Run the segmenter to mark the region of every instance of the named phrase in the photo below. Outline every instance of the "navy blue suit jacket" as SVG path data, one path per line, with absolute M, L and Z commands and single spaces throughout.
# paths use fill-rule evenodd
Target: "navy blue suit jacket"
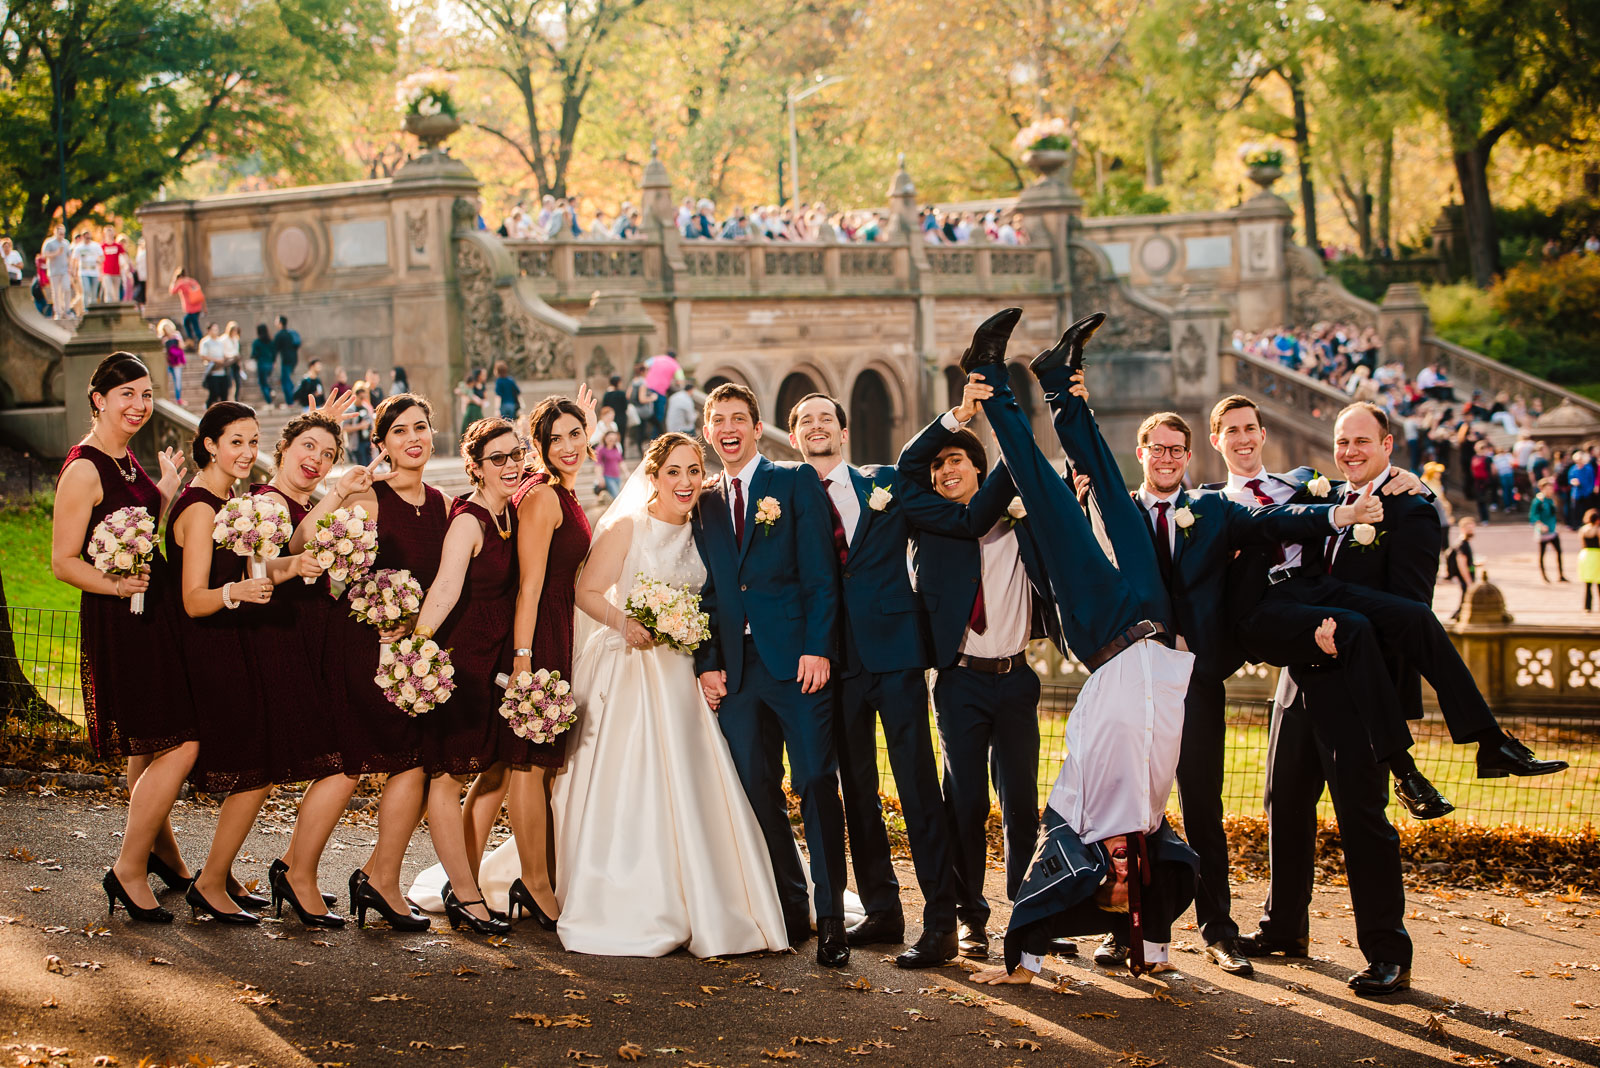
M 875 674 L 931 667 L 931 645 L 926 613 L 912 586 L 907 563 L 907 547 L 911 532 L 901 479 L 892 465 L 875 465 L 862 469 L 846 467 L 860 507 L 860 517 L 842 565 L 842 637 L 841 660 L 851 674 L 860 666 Z M 874 488 L 880 488 L 890 495 L 882 511 L 870 508 L 870 501 Z
M 745 623 L 765 669 L 777 680 L 794 680 L 802 654 L 837 658 L 836 631 L 839 596 L 837 558 L 833 551 L 831 513 L 820 483 L 810 466 L 776 463 L 759 456 L 749 484 L 742 549 L 736 539 L 725 480 L 719 477 L 703 490 L 693 521 L 694 536 L 709 576 L 702 591 L 702 608 L 710 614 L 712 637 L 695 651 L 696 671 L 726 670 L 729 691 L 738 690 L 745 656 Z M 758 502 L 770 496 L 781 512 L 769 527 L 755 522 Z
M 1004 515 L 1017 491 L 1004 464 L 995 467 L 966 506 L 947 500 L 932 490 L 931 464 L 938 454 L 954 437 L 937 418 L 902 450 L 897 466 L 912 534 L 912 558 L 917 591 L 928 614 L 934 647 L 934 667 L 947 668 L 957 661 L 981 578 L 981 552 L 978 542 Z M 1058 616 L 1051 606 L 1049 582 L 1028 518 L 1014 524 L 1020 556 L 1032 588 L 1030 637 L 1048 637 L 1064 652 Z

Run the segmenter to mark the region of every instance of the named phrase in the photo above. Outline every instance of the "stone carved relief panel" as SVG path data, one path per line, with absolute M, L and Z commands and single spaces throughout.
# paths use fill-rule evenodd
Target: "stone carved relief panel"
M 840 263 L 840 274 L 847 276 L 892 276 L 894 272 L 894 254 L 890 252 L 871 250 L 847 250 L 841 250 Z
M 990 252 L 990 269 L 992 275 L 1019 276 L 1027 276 L 1037 274 L 1039 258 L 1038 253 L 995 249 Z
M 455 246 L 457 280 L 462 313 L 462 352 L 467 365 L 489 367 L 498 359 L 506 360 L 516 378 L 533 379 L 573 376 L 576 367 L 573 338 L 535 319 L 527 309 L 516 306 L 512 292 L 496 286 L 492 267 L 484 252 L 468 240 L 459 240 Z
M 425 267 L 428 263 L 427 248 L 430 228 L 428 214 L 425 209 L 414 210 L 406 209 L 404 221 L 408 265 L 414 267 Z
M 1384 339 L 1384 360 L 1389 361 L 1409 362 L 1413 354 L 1410 334 L 1403 323 L 1397 320 L 1392 323 L 1388 332 Z
M 745 277 L 748 273 L 748 263 L 744 251 L 720 251 L 714 252 L 686 250 L 683 255 L 687 273 L 692 276 L 713 278 L 718 277 Z
M 635 249 L 617 250 L 579 250 L 573 252 L 574 276 L 581 278 L 633 278 L 642 277 L 644 273 L 643 252 Z
M 1175 370 L 1179 378 L 1186 382 L 1197 382 L 1205 377 L 1207 360 L 1209 355 L 1205 341 L 1196 325 L 1192 322 L 1187 324 L 1175 350 Z
M 1323 320 L 1351 322 L 1364 327 L 1377 327 L 1377 315 L 1372 311 L 1348 298 L 1314 262 L 1312 253 L 1303 249 L 1289 249 L 1288 254 L 1291 297 L 1291 308 L 1297 323 L 1307 326 Z
M 1250 281 L 1275 279 L 1281 275 L 1282 227 L 1280 223 L 1272 221 L 1243 224 L 1239 229 L 1242 246 L 1241 279 Z
M 1100 310 L 1107 312 L 1108 318 L 1097 334 L 1109 347 L 1129 351 L 1171 351 L 1171 333 L 1168 321 L 1158 314 L 1131 302 L 1122 287 L 1114 280 L 1100 278 L 1096 257 L 1087 249 L 1073 244 L 1069 257 L 1074 315 L 1081 316 Z
M 824 253 L 819 250 L 799 250 L 797 251 L 766 251 L 764 265 L 766 275 L 810 277 L 824 275 Z

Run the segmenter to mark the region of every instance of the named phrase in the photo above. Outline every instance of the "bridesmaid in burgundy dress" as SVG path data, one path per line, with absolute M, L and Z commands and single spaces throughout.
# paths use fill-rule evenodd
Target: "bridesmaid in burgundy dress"
M 248 479 L 257 456 L 259 427 L 253 410 L 244 404 L 224 401 L 210 406 L 200 420 L 193 447 L 196 476 L 173 504 L 166 535 L 168 554 L 180 574 L 184 615 L 178 619 L 191 688 L 196 697 L 200 749 L 189 779 L 204 792 L 225 794 L 206 861 L 185 896 L 195 914 L 230 924 L 259 924 L 251 908 L 265 907 L 268 900 L 246 892 L 232 877 L 231 867 L 272 785 L 287 778 L 276 754 L 277 712 L 267 693 L 277 690 L 276 668 L 268 668 L 252 651 L 275 585 L 321 571 L 309 555 L 282 555 L 266 562 L 266 577 L 246 577 L 246 559 L 213 543 L 214 521 L 239 479 Z
M 521 577 L 513 635 L 516 647 L 513 671 L 549 669 L 571 683 L 573 658 L 575 582 L 590 547 L 591 527 L 574 491 L 581 467 L 592 454 L 589 441 L 593 412 L 593 396 L 582 386 L 577 403 L 564 397 L 546 398 L 531 413 L 529 427 L 535 470 L 514 496 L 519 518 L 518 551 Z M 530 914 L 546 929 L 554 929 L 558 910 L 551 877 L 555 853 L 550 806 L 552 776 L 564 763 L 567 736 L 561 735 L 554 742 L 533 747 L 530 769 L 512 774 L 508 807 L 523 876 L 511 885 L 509 915 Z M 487 834 L 488 820 L 478 829 Z
M 273 679 L 272 699 L 277 715 L 275 761 L 290 782 L 312 781 L 302 797 L 287 850 L 269 868 L 270 893 L 279 912 L 285 898 L 306 926 L 340 927 L 345 921 L 327 908 L 335 899 L 318 888 L 317 869 L 324 848 L 360 778 L 344 774 L 337 726 L 345 717 L 344 667 L 333 658 L 329 641 L 333 618 L 338 609 L 325 575 L 315 583 L 295 582 L 282 586 L 261 613 L 249 649 L 261 667 L 260 676 Z M 305 524 L 314 490 L 341 457 L 343 433 L 334 411 L 334 407 L 297 416 L 284 426 L 274 452 L 275 475 L 271 482 L 252 487 L 252 493 L 273 496 L 288 509 L 298 536 L 291 545 L 303 548 L 316 523 Z M 317 571 L 314 559 L 306 574 Z
M 129 449 L 129 443 L 154 412 L 153 386 L 147 366 L 134 354 L 119 351 L 103 359 L 91 377 L 88 392 L 93 417 L 90 432 L 68 452 L 59 477 L 54 507 L 51 564 L 55 577 L 82 591 L 80 614 L 82 690 L 90 738 L 100 758 L 127 757 L 130 794 L 127 820 L 118 858 L 102 880 L 112 909 L 120 900 L 136 920 L 171 923 L 172 913 L 159 906 L 147 880 L 153 870 L 170 887 L 187 889 L 186 871 L 167 817 L 197 754 L 195 714 L 176 631 L 179 596 L 177 575 L 156 547 L 148 572 L 133 576 L 108 576 L 84 558 L 90 534 L 107 515 L 124 507 L 144 507 L 159 527 L 164 508 L 178 492 L 183 472 L 182 454 L 170 449 L 160 453 L 161 482 L 152 481 Z M 144 593 L 144 613 L 134 615 L 126 599 Z
M 362 927 L 368 910 L 377 911 L 393 930 L 427 930 L 431 921 L 408 904 L 399 884 L 406 849 L 422 815 L 428 781 L 422 765 L 420 725 L 391 704 L 376 685 L 380 641 L 403 636 L 404 628 L 378 633 L 368 624 L 353 619 L 342 604 L 330 620 L 329 657 L 344 678 L 345 706 L 338 731 L 344 775 L 385 774 L 379 807 L 377 843 L 365 865 L 350 874 L 350 905 Z M 375 569 L 407 569 L 425 590 L 434 583 L 449 518 L 446 496 L 423 481 L 424 468 L 434 453 L 432 414 L 428 401 L 406 392 L 387 396 L 374 413 L 373 439 L 378 449 L 373 464 L 349 469 L 297 530 L 294 546 L 297 550 L 321 516 L 337 508 L 360 504 L 377 524 L 378 545 Z M 386 458 L 390 469 L 375 474 L 373 469 Z
M 452 928 L 463 924 L 479 933 L 507 933 L 510 925 L 489 910 L 476 883 L 481 844 L 475 857 L 461 802 L 461 784 L 467 776 L 483 771 L 490 781 L 503 780 L 507 766 L 528 766 L 534 745 L 516 736 L 497 711 L 504 692 L 493 680 L 511 667 L 511 637 L 517 590 L 516 513 L 510 501 L 520 482 L 525 452 L 510 421 L 494 417 L 470 424 L 462 438 L 461 451 L 475 488 L 471 496 L 455 500 L 438 575 L 429 590 L 413 631 L 415 636 L 432 639 L 450 651 L 457 687 L 449 699 L 422 717 L 424 758 L 430 782 L 427 806 L 430 835 L 449 882 L 444 903 Z

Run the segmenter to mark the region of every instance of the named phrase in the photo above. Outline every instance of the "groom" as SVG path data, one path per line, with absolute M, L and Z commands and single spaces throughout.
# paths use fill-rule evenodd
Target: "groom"
M 712 637 L 694 652 L 705 700 L 717 713 L 740 779 L 767 841 L 792 946 L 811 936 L 806 883 L 790 824 L 782 785 L 784 749 L 788 753 L 792 789 L 800 796 L 809 852 L 819 939 L 818 964 L 842 968 L 850 954 L 842 915 L 846 873 L 843 809 L 839 798 L 830 679 L 840 595 L 829 505 L 814 470 L 806 466 L 776 464 L 758 453 L 761 425 L 755 394 L 742 385 L 727 382 L 711 392 L 704 405 L 704 435 L 723 465 L 723 474 L 705 486 L 694 521 L 694 536 L 709 575 L 700 596 L 711 621 Z

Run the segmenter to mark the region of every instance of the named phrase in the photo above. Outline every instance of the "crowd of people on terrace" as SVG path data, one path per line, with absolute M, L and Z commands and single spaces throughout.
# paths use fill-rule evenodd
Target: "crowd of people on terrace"
M 892 239 L 891 215 L 884 209 L 833 211 L 821 202 L 796 206 L 758 205 L 747 210 L 742 204 L 721 212 L 710 198 L 684 197 L 676 211 L 673 224 L 680 235 L 689 240 L 766 240 L 808 242 L 829 239 L 852 243 L 870 243 Z M 624 200 L 613 215 L 602 208 L 588 209 L 580 196 L 557 197 L 544 195 L 536 209 L 518 201 L 497 230 L 504 237 L 526 240 L 549 240 L 565 233 L 575 240 L 623 240 L 643 237 L 640 208 Z M 927 205 L 918 212 L 918 223 L 924 242 L 936 244 L 962 244 L 982 240 L 1004 245 L 1028 244 L 1028 237 L 1020 216 L 1010 209 L 960 210 Z

